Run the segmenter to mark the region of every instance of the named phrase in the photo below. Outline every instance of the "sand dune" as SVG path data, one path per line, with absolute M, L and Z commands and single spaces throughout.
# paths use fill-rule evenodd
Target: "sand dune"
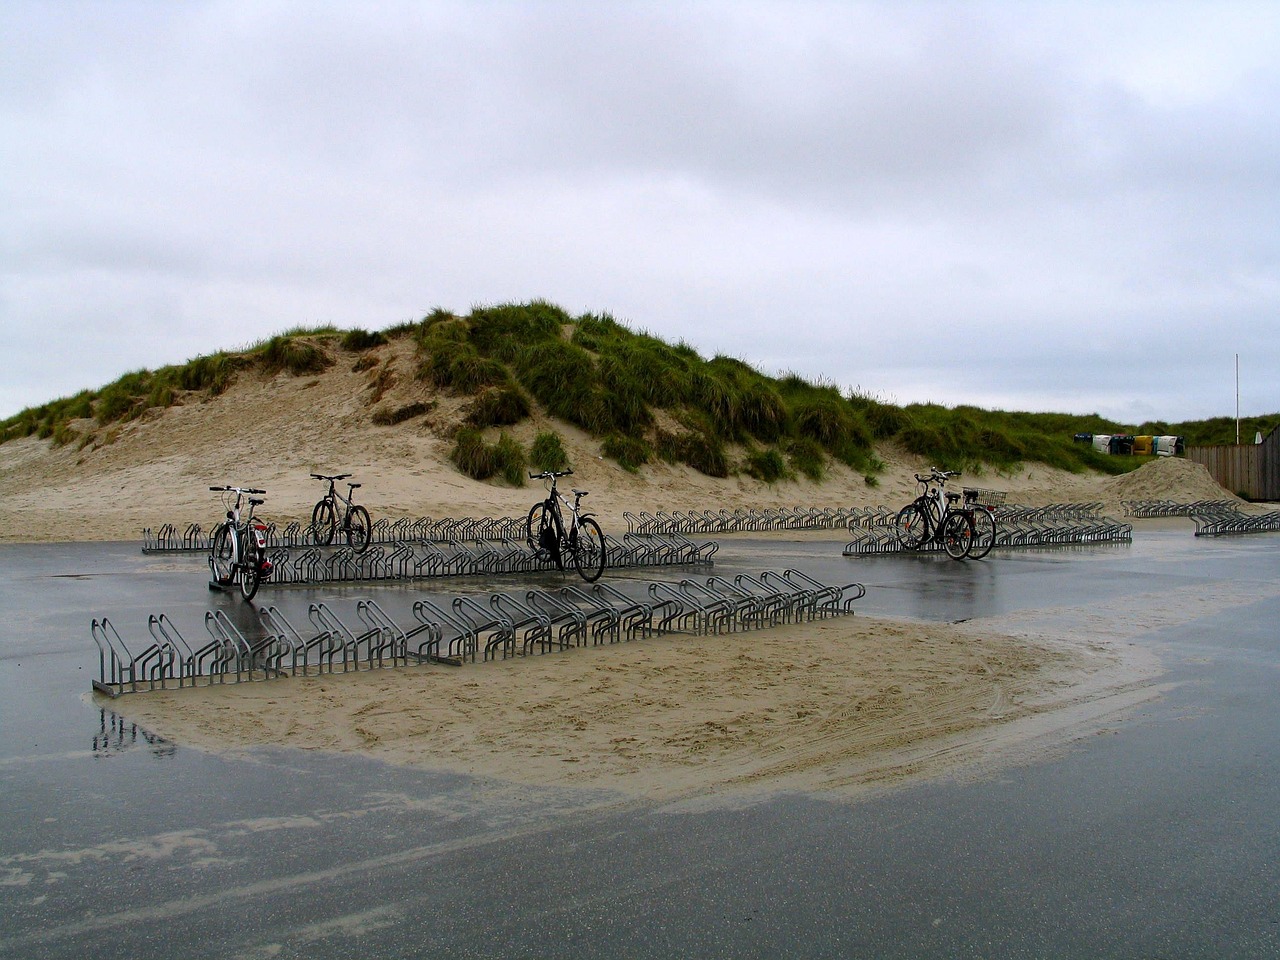
M 92 443 L 57 446 L 33 436 L 0 445 L 0 541 L 137 539 L 144 527 L 216 521 L 222 511 L 210 485 L 256 486 L 269 491 L 263 514 L 279 523 L 306 517 L 321 491 L 309 472 L 352 472 L 363 485 L 359 495 L 375 517 L 522 516 L 537 497 L 537 489 L 476 482 L 459 473 L 447 459 L 451 443 L 445 437 L 464 400 L 431 392 L 411 376 L 411 344 L 396 340 L 376 349 L 377 370 L 352 370 L 349 359 L 318 376 L 267 375 L 248 370 L 219 398 L 190 395 L 181 405 L 151 411 L 133 422 L 97 431 Z M 551 426 L 563 436 L 575 471 L 573 485 L 591 490 L 587 503 L 609 530 L 620 528 L 623 511 L 753 507 L 900 504 L 914 496 L 913 474 L 929 465 L 888 445 L 876 451 L 886 466 L 870 486 L 864 477 L 834 462 L 823 484 L 802 480 L 768 485 L 745 476 L 714 480 L 684 465 L 653 464 L 634 474 L 599 456 L 599 443 L 575 428 L 537 417 L 510 430 L 527 444 L 537 430 Z M 1199 464 L 1166 459 L 1121 478 L 1082 476 L 1035 464 L 1007 474 L 988 471 L 964 482 L 1007 491 L 1017 502 L 1101 501 L 1116 512 L 1125 497 L 1181 495 L 1193 499 L 1228 497 Z M 394 426 L 374 426 L 371 411 L 424 400 L 435 405 L 428 415 Z
M 1158 666 L 1107 623 L 1090 622 L 1084 611 L 946 625 L 849 617 L 758 632 L 709 637 L 673 636 L 458 668 L 435 666 L 131 695 L 111 707 L 181 743 L 228 751 L 266 743 L 346 753 L 521 782 L 603 788 L 656 799 L 783 788 L 855 791 L 984 761 L 1006 760 L 1086 732 L 1103 719 L 1157 693 Z M 247 373 L 220 398 L 196 398 L 61 448 L 33 437 L 0 445 L 0 537 L 8 541 L 138 539 L 144 526 L 214 522 L 221 511 L 209 485 L 232 483 L 268 489 L 266 515 L 279 522 L 307 517 L 320 489 L 308 472 L 353 472 L 364 485 L 360 496 L 375 516 L 522 516 L 541 491 L 470 481 L 451 467 L 444 432 L 461 400 L 436 396 L 431 414 L 390 428 L 371 424 L 374 401 L 393 406 L 422 398 L 403 343 L 379 348 L 380 378 L 345 367 L 312 378 Z M 767 485 L 746 477 L 714 480 L 683 466 L 655 465 L 635 475 L 600 457 L 595 440 L 559 423 L 580 485 L 607 530 L 623 527 L 623 512 L 746 507 L 902 504 L 915 492 L 911 474 L 929 466 L 888 446 L 877 452 L 886 465 L 874 484 L 836 464 L 823 485 L 802 481 Z M 1118 515 L 1123 498 L 1221 499 L 1229 497 L 1198 464 L 1164 459 L 1121 478 L 1072 475 L 1041 466 L 966 478 L 969 483 L 1005 490 L 1017 502 L 1098 501 Z M 536 419 L 512 430 L 524 442 L 548 422 Z M 1240 602 L 1226 595 L 1197 603 Z

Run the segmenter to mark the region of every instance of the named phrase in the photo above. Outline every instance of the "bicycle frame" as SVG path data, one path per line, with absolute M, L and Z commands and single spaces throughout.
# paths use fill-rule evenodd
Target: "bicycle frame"
M 935 467 L 927 477 L 916 474 L 915 479 L 924 487 L 924 491 L 913 501 L 920 510 L 926 522 L 926 542 L 937 537 L 949 513 L 954 512 L 944 493 L 945 480 L 959 473 L 938 471 Z
M 553 516 L 558 535 L 563 541 L 570 538 L 577 532 L 580 513 L 580 504 L 581 496 L 579 492 L 572 503 L 558 490 L 554 477 L 552 477 L 552 485 L 547 498 L 544 503 L 548 510 Z M 571 518 L 568 529 L 565 528 L 563 512 L 566 508 Z
M 351 474 L 328 477 L 316 474 L 310 474 L 314 479 L 328 480 L 328 489 L 322 498 L 330 501 L 334 506 L 336 516 L 338 503 L 345 504 L 344 518 L 349 518 L 351 510 L 355 505 L 353 499 L 353 491 L 361 484 L 348 484 L 349 490 L 347 495 L 343 496 L 336 488 L 336 481 L 348 479 Z
M 253 499 L 252 495 L 266 493 L 262 489 L 228 487 L 210 487 L 210 491 L 219 491 L 235 494 L 234 502 L 227 506 L 226 518 L 231 524 L 236 534 L 232 539 L 234 562 L 238 564 L 241 560 L 241 537 L 251 530 L 259 534 L 257 546 L 265 549 L 265 540 L 260 533 L 266 530 L 265 525 L 254 522 L 253 509 L 263 501 Z M 250 495 L 248 513 L 242 516 L 242 503 L 245 495 Z

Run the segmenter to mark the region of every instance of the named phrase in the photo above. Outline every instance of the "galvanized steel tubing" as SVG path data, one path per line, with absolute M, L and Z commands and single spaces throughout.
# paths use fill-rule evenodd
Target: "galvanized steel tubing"
M 127 644 L 107 618 L 93 620 L 89 632 L 100 653 L 100 672 L 92 687 L 112 697 L 149 690 L 268 680 L 286 676 L 360 671 L 432 663 L 451 665 L 636 640 L 662 633 L 723 634 L 770 628 L 789 623 L 854 614 L 854 603 L 866 595 L 862 584 L 827 585 L 795 569 L 747 575 L 637 584 L 638 597 L 607 583 L 594 583 L 589 591 L 578 586 L 453 597 L 449 600 L 418 599 L 412 607 L 413 623 L 402 627 L 369 598 L 354 603 L 355 622 L 325 601 L 308 605 L 308 626 L 300 629 L 274 604 L 257 607 L 258 629 L 241 631 L 222 610 L 205 613 L 204 626 L 209 639 L 202 644 L 190 644 L 164 613 L 148 618 L 149 640 Z

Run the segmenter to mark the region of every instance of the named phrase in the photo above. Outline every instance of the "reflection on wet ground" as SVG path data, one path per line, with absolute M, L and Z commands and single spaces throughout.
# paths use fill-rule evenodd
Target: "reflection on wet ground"
M 99 729 L 92 739 L 91 748 L 95 755 L 110 756 L 141 746 L 149 748 L 152 755 L 157 757 L 172 756 L 177 752 L 177 746 L 171 742 L 142 728 L 111 710 L 99 708 Z
M 87 695 L 98 664 L 88 632 L 90 619 L 108 615 L 124 633 L 144 634 L 147 616 L 163 611 L 185 630 L 199 631 L 207 609 L 256 625 L 244 601 L 208 592 L 202 559 L 144 558 L 135 544 L 0 546 L 0 695 L 4 730 L 0 748 L 0 957 L 128 958 L 418 956 L 1079 956 L 1280 956 L 1280 820 L 1280 699 L 1274 695 L 1280 656 L 1280 538 L 1206 542 L 1179 531 L 1142 532 L 1131 545 L 1028 551 L 963 565 L 935 557 L 843 558 L 838 542 L 726 537 L 714 568 L 722 576 L 794 567 L 828 582 L 867 584 L 861 613 L 948 621 L 1050 609 L 1063 624 L 1076 615 L 1125 623 L 1131 639 L 1161 656 L 1172 686 L 1164 698 L 1069 750 L 1030 765 L 910 787 L 849 805 L 818 796 L 784 795 L 744 802 L 716 796 L 670 805 L 640 804 L 603 791 L 545 789 L 388 766 L 369 760 L 274 749 L 215 754 L 165 743 Z M 340 606 L 373 594 L 390 615 L 406 618 L 422 587 L 280 589 L 261 598 L 296 613 L 320 598 Z M 512 588 L 504 581 L 430 584 L 432 594 Z M 1162 597 L 1179 615 L 1155 615 Z

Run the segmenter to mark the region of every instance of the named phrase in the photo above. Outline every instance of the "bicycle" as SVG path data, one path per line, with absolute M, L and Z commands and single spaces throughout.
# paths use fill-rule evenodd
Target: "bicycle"
M 253 517 L 254 508 L 266 502 L 254 494 L 265 494 L 265 490 L 228 486 L 211 486 L 209 491 L 222 493 L 227 518 L 217 526 L 212 536 L 209 563 L 214 583 L 221 588 L 228 588 L 235 582 L 246 600 L 253 600 L 262 581 L 270 576 L 271 564 L 266 558 L 266 525 Z M 248 496 L 248 512 L 242 516 L 241 511 L 243 500 Z
M 960 475 L 958 471 L 942 471 L 932 467 L 929 476 L 914 475 L 924 489 L 918 497 L 898 513 L 894 524 L 899 542 L 904 549 L 916 550 L 931 542 L 939 542 L 952 559 L 963 560 L 968 557 L 975 538 L 975 524 L 973 518 L 954 506 L 960 498 L 959 494 L 944 492 L 947 479 Z
M 594 517 L 580 512 L 580 501 L 589 491 L 573 489 L 574 499 L 572 503 L 558 491 L 557 478 L 573 474 L 572 470 L 529 473 L 531 479 L 550 480 L 550 485 L 546 499 L 534 505 L 529 512 L 526 524 L 526 540 L 537 556 L 550 558 L 561 571 L 565 570 L 564 553 L 568 553 L 577 572 L 588 582 L 594 582 L 602 575 L 606 562 L 606 548 L 602 531 Z M 566 529 L 564 514 L 567 509 L 570 523 Z
M 339 503 L 345 505 L 342 515 L 341 529 L 348 545 L 357 553 L 363 553 L 369 545 L 371 533 L 371 520 L 367 509 L 353 502 L 354 490 L 362 486 L 358 483 L 348 483 L 349 490 L 345 497 L 336 490 L 335 482 L 351 478 L 351 474 L 329 476 L 312 473 L 311 478 L 329 483 L 328 492 L 314 505 L 310 529 L 313 542 L 318 545 L 330 545 L 339 527 L 338 521 Z
M 997 533 L 997 525 L 995 513 L 996 504 L 1003 503 L 1006 495 L 1004 492 L 967 488 L 963 490 L 964 498 L 963 509 L 973 520 L 975 532 L 969 558 L 979 560 L 985 558 L 995 544 Z

